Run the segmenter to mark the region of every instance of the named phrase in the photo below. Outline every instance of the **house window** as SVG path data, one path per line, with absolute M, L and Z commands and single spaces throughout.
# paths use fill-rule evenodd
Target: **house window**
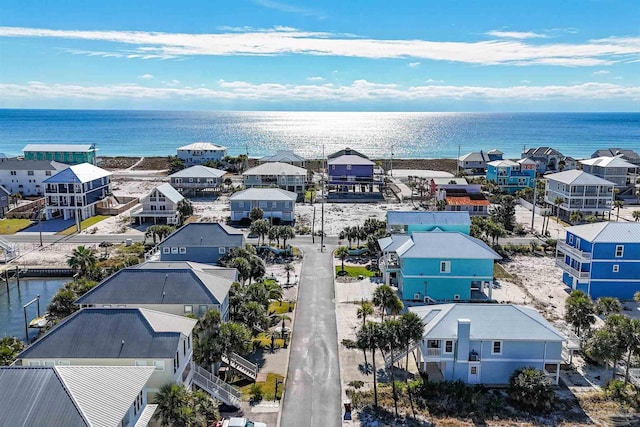
M 208 306 L 206 305 L 199 305 L 199 312 L 200 316 L 203 316 L 208 310 Z
M 335 165 L 332 165 L 332 170 L 335 170 Z
M 27 171 L 28 176 L 34 176 L 34 171 Z
M 45 171 L 45 176 L 51 176 L 51 171 Z
M 170 252 L 170 248 L 168 247 L 164 247 L 163 250 L 163 254 L 169 254 Z
M 164 371 L 165 369 L 165 365 L 164 361 L 158 360 L 152 361 L 156 371 Z
M 185 314 L 189 314 L 193 313 L 193 306 L 191 305 L 185 305 L 184 308 L 184 312 Z
M 29 366 L 41 366 L 40 361 L 29 361 Z
M 573 244 L 573 235 L 569 234 L 569 244 Z
M 225 247 L 219 247 L 219 254 L 225 254 L 226 250 Z
M 453 341 L 451 340 L 446 340 L 445 342 L 444 353 L 453 353 Z
M 347 165 L 346 168 L 347 170 L 351 170 L 352 169 L 352 165 Z
M 70 361 L 66 360 L 62 360 L 64 361 L 57 361 L 56 365 L 57 364 L 59 366 L 70 366 Z
M 624 246 L 622 245 L 617 245 L 616 247 L 615 256 L 616 258 L 623 257 L 624 251 Z
M 477 375 L 477 373 L 478 367 L 476 366 L 472 366 L 471 365 L 470 370 L 471 375 Z
M 244 207 L 244 203 L 245 202 L 241 201 L 239 202 L 238 203 L 238 207 L 242 208 Z
M 443 273 L 450 273 L 451 263 L 450 261 L 441 261 L 440 264 L 440 272 Z
M 17 175 L 17 172 L 16 171 L 12 171 L 11 170 L 10 175 L 15 176 Z
M 187 250 L 186 252 L 186 247 L 180 247 L 179 249 L 179 253 L 182 254 L 186 254 Z
M 111 308 L 111 305 L 109 304 L 105 304 L 101 307 L 106 308 Z
M 135 366 L 147 366 L 147 364 L 146 360 L 136 360 L 135 362 Z
M 178 247 L 171 247 L 171 254 L 178 254 L 179 250 Z
M 183 343 L 183 355 L 187 356 L 186 355 L 186 352 L 187 348 L 186 343 L 187 345 L 186 340 L 184 340 Z
M 613 265 L 612 270 L 612 272 L 617 273 L 619 272 L 619 265 Z
M 52 360 L 46 360 L 44 361 L 43 362 L 43 366 L 47 366 L 48 367 L 56 365 L 54 364 L 56 363 Z
M 277 206 L 277 202 L 273 201 L 275 202 L 272 202 L 272 208 L 276 208 Z
M 493 341 L 492 348 L 492 354 L 502 354 L 502 342 L 500 341 Z

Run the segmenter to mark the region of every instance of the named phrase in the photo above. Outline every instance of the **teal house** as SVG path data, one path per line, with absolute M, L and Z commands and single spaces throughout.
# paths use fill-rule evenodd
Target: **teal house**
M 433 232 L 415 232 L 410 235 L 392 235 L 378 241 L 383 253 L 379 263 L 385 283 L 397 287 L 401 300 L 416 301 L 428 303 L 448 301 L 467 301 L 491 298 L 494 261 L 502 258 L 482 241 L 461 232 L 431 231 Z
M 44 160 L 55 161 L 72 165 L 87 163 L 94 165 L 97 164 L 96 154 L 97 150 L 95 144 L 28 144 L 23 148 L 24 160 Z
M 457 232 L 468 234 L 470 233 L 471 220 L 468 212 L 464 211 L 457 212 L 437 211 L 387 211 L 387 231 L 392 234 L 410 234 L 414 232 L 438 231 Z
M 501 191 L 511 194 L 526 188 L 533 188 L 535 184 L 536 172 L 537 165 L 535 161 L 525 158 L 516 162 L 509 160 L 499 160 L 487 163 L 486 180 L 497 184 Z

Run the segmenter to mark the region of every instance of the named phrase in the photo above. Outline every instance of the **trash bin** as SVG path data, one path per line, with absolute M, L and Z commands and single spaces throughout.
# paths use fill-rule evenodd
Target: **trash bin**
M 346 412 L 351 412 L 351 401 L 349 400 L 344 400 L 343 403 L 345 411 Z
M 128 238 L 127 240 L 126 238 L 125 245 L 126 246 L 128 247 L 132 245 L 132 239 Z

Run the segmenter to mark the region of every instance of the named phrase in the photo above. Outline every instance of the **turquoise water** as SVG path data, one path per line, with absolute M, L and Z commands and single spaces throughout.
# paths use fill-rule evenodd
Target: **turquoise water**
M 31 278 L 29 279 L 21 279 L 19 288 L 15 279 L 9 279 L 10 284 L 8 290 L 4 281 L 0 281 L 0 337 L 7 336 L 15 336 L 26 341 L 24 321 L 24 313 L 23 306 L 40 294 L 40 309 L 42 314 L 57 291 L 71 279 L 65 278 Z M 35 303 L 27 307 L 27 317 L 29 321 L 37 316 L 37 304 Z M 29 329 L 29 338 L 32 339 L 37 335 L 38 329 Z
M 459 146 L 462 153 L 498 148 L 508 157 L 518 157 L 523 147 L 548 146 L 560 149 L 564 154 L 579 158 L 589 157 L 598 148 L 616 147 L 640 150 L 640 113 L 368 113 L 346 112 L 196 112 L 172 111 L 55 110 L 16 110 L 0 109 L 0 152 L 19 155 L 26 143 L 97 143 L 100 155 L 147 156 L 175 155 L 177 147 L 197 141 L 208 141 L 227 146 L 230 156 L 248 152 L 253 157 L 266 155 L 280 149 L 292 149 L 305 157 L 316 158 L 321 157 L 323 144 L 327 154 L 349 146 L 373 157 L 389 157 L 393 150 L 395 158 L 456 158 Z

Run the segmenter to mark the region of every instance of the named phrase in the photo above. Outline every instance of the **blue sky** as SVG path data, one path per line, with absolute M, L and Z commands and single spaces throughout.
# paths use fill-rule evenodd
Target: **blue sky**
M 440 1 L 295 1 L 291 0 L 141 1 L 23 1 L 0 2 L 0 108 L 89 108 L 225 110 L 504 111 L 638 111 L 640 101 L 640 0 Z

